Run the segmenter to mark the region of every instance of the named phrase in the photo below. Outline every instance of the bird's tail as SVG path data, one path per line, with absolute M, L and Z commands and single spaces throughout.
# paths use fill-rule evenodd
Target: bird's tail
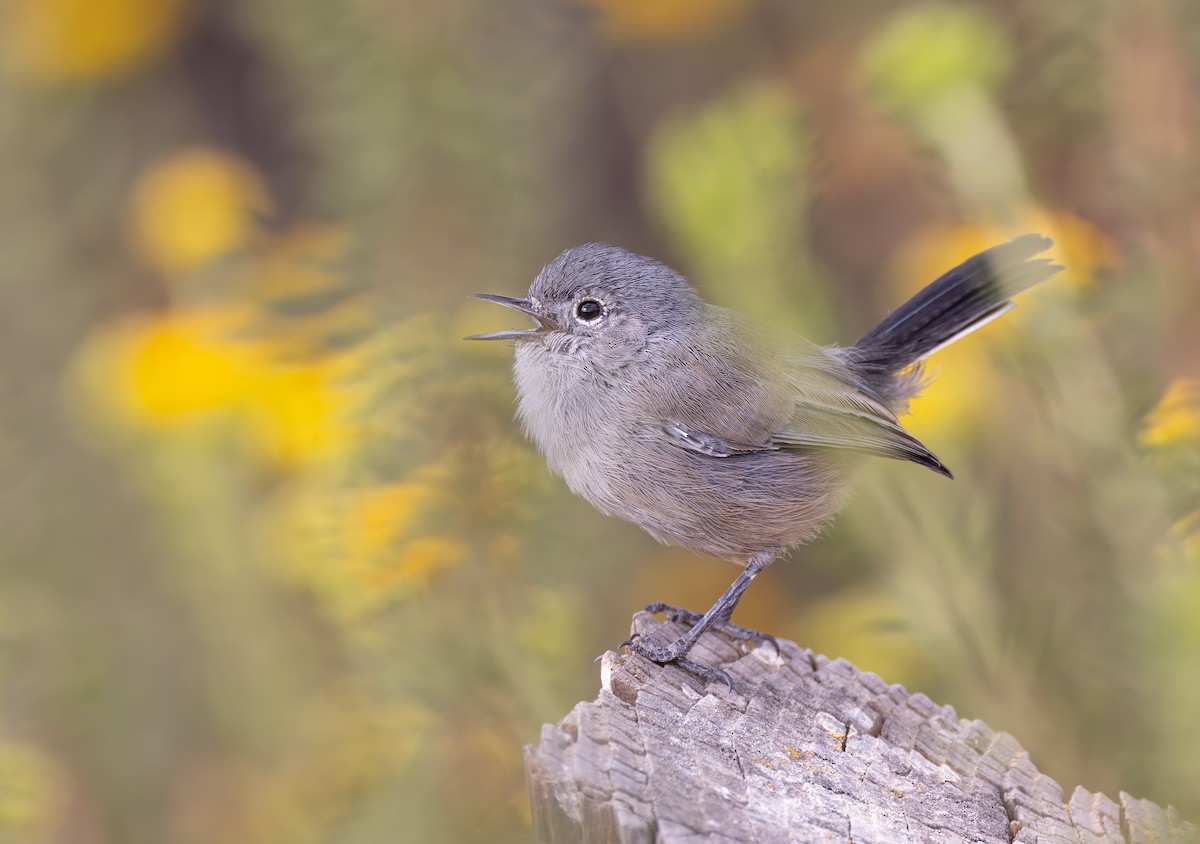
M 1032 259 L 1054 245 L 1050 238 L 1037 234 L 1027 234 L 980 253 L 947 272 L 897 309 L 846 351 L 848 360 L 867 384 L 884 398 L 901 404 L 918 390 L 922 379 L 919 372 L 906 373 L 905 377 L 895 377 L 934 352 L 998 317 L 1013 307 L 1012 297 L 1052 276 L 1063 268 L 1046 258 Z

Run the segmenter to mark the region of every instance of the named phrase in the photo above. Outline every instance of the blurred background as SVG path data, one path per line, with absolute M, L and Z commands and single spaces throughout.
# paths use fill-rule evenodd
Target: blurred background
M 749 593 L 736 619 L 856 664 L 1014 734 L 1062 786 L 1132 793 L 1200 817 L 1200 425 L 1200 6 L 1190 0 L 793 3 L 782 0 L 105 0 L 4 0 L 0 19 L 0 842 L 521 842 L 529 837 L 521 748 L 599 686 L 591 658 L 625 638 L 630 614 L 653 599 L 704 610 L 737 574 L 734 566 L 656 545 L 635 527 L 600 516 L 550 475 L 514 424 L 509 349 L 458 338 L 521 323 L 468 292 L 522 293 L 541 266 L 566 246 L 597 239 L 656 256 L 683 271 L 708 297 L 822 342 L 851 342 L 910 293 L 968 255 L 1026 230 L 1050 234 L 1067 272 L 1023 297 L 1017 311 L 932 360 L 941 377 L 915 405 L 910 426 L 958 475 L 953 483 L 905 463 L 865 465 L 856 497 L 827 536 L 772 567 Z

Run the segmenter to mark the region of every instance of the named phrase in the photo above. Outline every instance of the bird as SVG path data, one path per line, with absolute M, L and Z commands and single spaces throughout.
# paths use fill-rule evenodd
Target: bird
M 605 244 L 591 243 L 567 249 L 543 267 L 523 298 L 483 293 L 474 297 L 521 312 L 533 320 L 532 327 L 475 335 L 464 339 L 512 341 L 515 351 L 513 369 L 519 421 L 554 473 L 603 513 L 635 523 L 658 541 L 736 563 L 743 570 L 706 613 L 699 614 L 657 602 L 648 606 L 689 628 L 673 643 L 657 646 L 636 636 L 622 645 L 656 663 L 673 663 L 705 678 L 731 680 L 724 670 L 688 658 L 697 640 L 714 627 L 757 645 L 774 638 L 732 623 L 731 615 L 751 582 L 786 551 L 815 538 L 846 502 L 855 465 L 866 455 L 910 461 L 951 479 L 953 474 L 931 450 L 903 427 L 899 419 L 928 380 L 922 363 L 928 356 L 1011 310 L 1014 296 L 1063 269 L 1042 255 L 1054 242 L 1040 234 L 1025 234 L 975 255 L 937 278 L 850 346 L 824 345 L 766 330 L 736 312 L 707 303 L 682 275 L 657 260 Z

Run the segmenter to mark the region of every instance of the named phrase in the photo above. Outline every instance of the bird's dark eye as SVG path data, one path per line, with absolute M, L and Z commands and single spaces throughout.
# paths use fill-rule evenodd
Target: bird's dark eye
M 579 319 L 587 321 L 592 321 L 600 317 L 603 311 L 603 307 L 601 303 L 593 299 L 585 299 L 576 304 L 575 313 Z

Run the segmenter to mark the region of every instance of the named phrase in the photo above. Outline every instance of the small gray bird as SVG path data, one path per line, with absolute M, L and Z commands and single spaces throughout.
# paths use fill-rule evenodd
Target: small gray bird
M 730 616 L 752 579 L 789 548 L 811 540 L 843 505 L 854 456 L 868 454 L 913 461 L 951 478 L 951 473 L 926 446 L 902 428 L 897 418 L 924 383 L 920 362 L 928 355 L 1011 309 L 1014 295 L 1054 275 L 1061 267 L 1037 256 L 1053 244 L 1049 238 L 1030 233 L 976 255 L 934 281 L 850 347 L 819 346 L 798 338 L 775 340 L 731 311 L 706 304 L 682 276 L 655 260 L 599 243 L 568 249 L 541 270 L 524 299 L 479 293 L 475 296 L 532 316 L 535 327 L 474 336 L 466 339 L 516 341 L 514 373 L 522 424 L 556 474 L 604 513 L 632 521 L 660 541 L 735 562 L 745 569 L 704 616 L 656 603 L 647 608 L 692 626 L 684 636 L 664 648 L 633 641 L 624 645 L 658 663 L 674 662 L 702 676 L 728 679 L 728 674 L 685 659 L 700 635 L 715 626 L 755 643 L 772 637 L 731 624 Z

